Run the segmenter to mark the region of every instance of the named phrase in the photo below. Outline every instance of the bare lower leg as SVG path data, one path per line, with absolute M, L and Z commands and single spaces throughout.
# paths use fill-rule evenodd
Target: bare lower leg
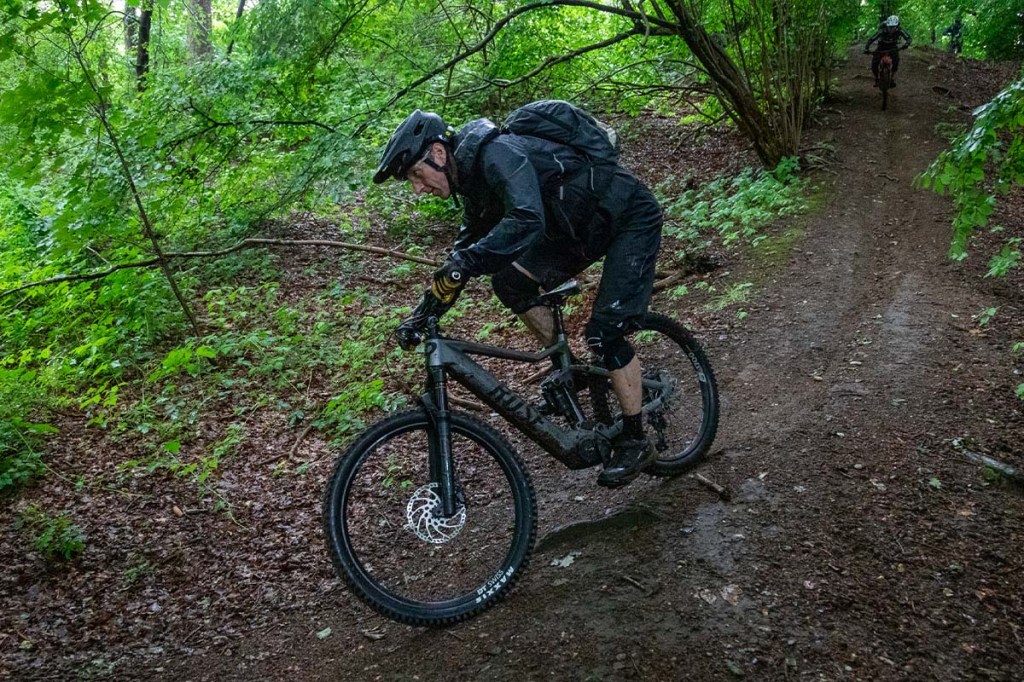
M 552 345 L 555 341 L 555 324 L 553 312 L 545 307 L 537 306 L 517 315 L 530 330 L 541 342 L 544 347 Z M 518 263 L 512 263 L 513 267 L 535 282 L 539 282 L 538 278 L 531 273 Z
M 551 310 L 544 307 L 539 306 L 530 309 L 519 315 L 519 317 L 541 343 L 546 347 L 552 345 L 555 341 L 555 325 L 554 316 Z
M 641 368 L 638 358 L 634 357 L 625 367 L 610 372 L 610 378 L 613 389 L 619 401 L 624 415 L 634 415 L 641 412 L 642 404 L 642 375 Z

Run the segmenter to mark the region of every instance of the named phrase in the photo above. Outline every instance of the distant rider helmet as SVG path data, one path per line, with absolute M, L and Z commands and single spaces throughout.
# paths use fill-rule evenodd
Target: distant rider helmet
M 900 24 L 899 19 L 897 15 L 890 15 L 885 21 L 885 26 L 891 28 L 898 28 Z
M 417 109 L 402 122 L 390 138 L 382 154 L 373 178 L 374 184 L 379 184 L 390 178 L 401 180 L 405 179 L 409 169 L 421 160 L 427 149 L 434 142 L 448 143 L 455 131 L 437 114 Z

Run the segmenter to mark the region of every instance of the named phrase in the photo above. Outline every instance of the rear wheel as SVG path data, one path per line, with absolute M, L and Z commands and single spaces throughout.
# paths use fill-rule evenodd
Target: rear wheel
M 668 395 L 662 406 L 645 414 L 645 431 L 658 453 L 658 460 L 644 472 L 659 476 L 672 476 L 690 469 L 701 461 L 712 445 L 717 429 L 719 414 L 719 398 L 712 368 L 702 347 L 689 331 L 672 319 L 657 313 L 648 313 L 642 326 L 630 339 L 640 363 L 644 378 L 659 383 L 668 389 L 644 388 L 644 406 L 660 396 Z M 611 389 L 610 383 L 606 380 L 592 383 L 590 392 L 596 419 L 608 424 L 621 417 L 618 401 Z

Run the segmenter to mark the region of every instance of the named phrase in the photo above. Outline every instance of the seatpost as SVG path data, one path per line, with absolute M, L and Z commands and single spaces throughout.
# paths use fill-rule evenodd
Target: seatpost
M 562 343 L 566 342 L 566 338 L 562 306 L 558 304 L 551 304 L 549 307 L 552 311 L 554 322 L 554 343 Z M 565 351 L 558 354 L 558 360 L 557 364 L 559 369 L 568 369 L 571 363 L 571 358 L 568 349 L 568 345 L 565 343 Z

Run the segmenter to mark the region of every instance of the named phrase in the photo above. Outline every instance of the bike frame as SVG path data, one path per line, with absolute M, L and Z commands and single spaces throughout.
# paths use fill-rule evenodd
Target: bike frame
M 571 355 L 559 307 L 551 305 L 555 320 L 556 342 L 538 353 L 524 352 L 482 344 L 440 337 L 435 317 L 428 321 L 425 345 L 427 389 L 422 399 L 433 427 L 430 439 L 430 477 L 438 484 L 444 515 L 455 514 L 455 485 L 452 463 L 450 417 L 447 383 L 449 377 L 457 381 L 521 432 L 570 469 L 583 469 L 602 463 L 602 454 L 610 450 L 610 440 L 622 432 L 621 419 L 610 425 L 588 426 L 582 422 L 582 412 L 574 395 L 570 396 L 579 422 L 575 428 L 564 429 L 547 418 L 521 396 L 505 385 L 469 356 L 476 355 L 532 364 L 554 357 L 560 369 L 583 371 L 591 375 L 608 378 L 611 373 L 606 369 L 589 365 L 571 365 Z M 645 378 L 642 383 L 644 388 L 660 389 L 660 395 L 642 407 L 645 414 L 662 406 L 668 396 L 665 383 Z

